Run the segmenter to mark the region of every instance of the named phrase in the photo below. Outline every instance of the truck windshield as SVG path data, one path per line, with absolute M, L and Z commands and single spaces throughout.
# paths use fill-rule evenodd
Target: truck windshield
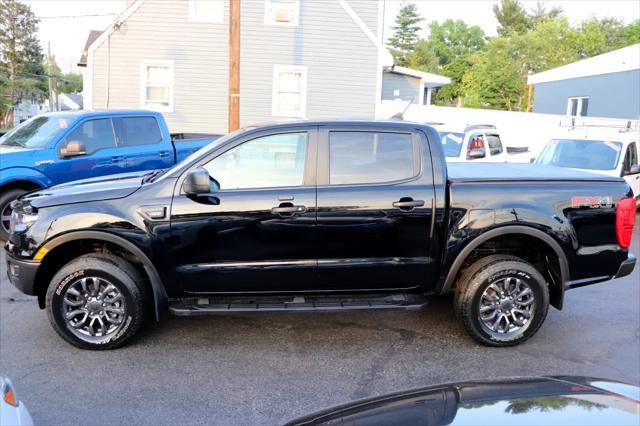
M 15 128 L 0 138 L 0 145 L 5 146 L 16 146 L 26 148 L 44 148 L 61 133 L 65 131 L 74 121 L 74 116 L 63 116 L 57 115 L 55 116 L 39 116 L 28 120 Z
M 446 157 L 458 157 L 460 154 L 464 138 L 464 133 L 446 132 L 439 132 L 440 137 L 444 152 Z
M 622 148 L 622 143 L 602 140 L 596 140 L 554 139 L 545 148 L 539 157 L 537 163 L 557 166 L 567 168 L 573 168 L 595 170 L 612 170 L 616 169 Z

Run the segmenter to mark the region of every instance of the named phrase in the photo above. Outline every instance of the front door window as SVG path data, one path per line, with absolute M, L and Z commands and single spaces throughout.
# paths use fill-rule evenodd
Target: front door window
M 262 137 L 249 141 L 222 154 L 204 166 L 208 171 L 211 177 L 218 181 L 221 190 L 230 190 L 256 188 L 269 188 L 302 186 L 304 182 L 304 168 L 307 151 L 308 138 L 306 132 L 301 133 L 289 133 L 279 134 Z

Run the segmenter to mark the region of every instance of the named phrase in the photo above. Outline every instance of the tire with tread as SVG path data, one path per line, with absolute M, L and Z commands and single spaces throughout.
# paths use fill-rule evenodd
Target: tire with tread
M 130 341 L 141 327 L 145 316 L 145 289 L 143 279 L 138 271 L 129 263 L 123 259 L 112 254 L 94 253 L 81 256 L 64 265 L 54 276 L 50 282 L 46 295 L 46 308 L 49 319 L 55 331 L 65 340 L 73 345 L 83 349 L 104 350 L 112 349 L 122 346 Z M 117 288 L 125 299 L 125 319 L 122 326 L 115 335 L 98 342 L 91 342 L 83 340 L 70 331 L 62 315 L 62 298 L 67 286 L 71 285 L 75 280 L 69 278 L 80 272 L 85 276 L 95 276 L 106 279 Z
M 454 308 L 456 317 L 461 320 L 468 334 L 480 343 L 489 346 L 503 347 L 517 345 L 527 340 L 535 334 L 542 325 L 547 315 L 549 304 L 549 292 L 546 281 L 539 271 L 529 263 L 520 258 L 510 255 L 491 255 L 479 259 L 462 271 L 457 280 L 454 296 Z M 478 315 L 478 308 L 481 296 L 485 289 L 496 279 L 516 272 L 519 278 L 525 280 L 534 293 L 535 303 L 535 308 L 530 324 L 523 333 L 510 338 L 506 334 L 504 339 L 497 339 L 483 330 Z

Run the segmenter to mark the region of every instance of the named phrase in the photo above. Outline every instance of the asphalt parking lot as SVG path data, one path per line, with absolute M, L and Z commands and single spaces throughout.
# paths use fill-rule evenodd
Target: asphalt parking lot
M 161 324 L 148 323 L 134 343 L 116 351 L 96 352 L 79 350 L 62 341 L 50 326 L 45 312 L 38 309 L 36 299 L 22 295 L 9 284 L 2 253 L 0 291 L 0 372 L 10 376 L 37 424 L 221 424 L 277 424 L 315 410 L 369 396 L 449 381 L 531 375 L 582 375 L 602 377 L 640 385 L 640 267 L 629 277 L 567 292 L 564 311 L 550 310 L 546 323 L 534 338 L 519 347 L 502 349 L 482 347 L 468 337 L 454 317 L 451 298 L 436 298 L 424 312 L 399 311 L 317 314 L 268 314 L 186 318 L 170 317 Z M 640 233 L 637 219 L 632 250 L 638 255 Z

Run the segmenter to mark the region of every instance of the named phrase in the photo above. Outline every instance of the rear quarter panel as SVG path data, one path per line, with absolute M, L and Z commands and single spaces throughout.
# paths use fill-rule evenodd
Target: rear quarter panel
M 536 229 L 548 235 L 560 245 L 567 259 L 569 270 L 569 280 L 574 281 L 589 278 L 615 275 L 620 263 L 627 258 L 628 250 L 617 245 L 615 229 L 615 204 L 622 198 L 630 195 L 630 189 L 625 182 L 585 182 L 577 181 L 533 182 L 503 181 L 502 182 L 452 183 L 449 188 L 450 207 L 444 259 L 445 274 L 461 250 L 479 236 L 492 229 L 517 225 Z M 610 200 L 611 204 L 604 203 L 598 206 L 580 206 L 571 204 L 580 197 L 592 197 Z

